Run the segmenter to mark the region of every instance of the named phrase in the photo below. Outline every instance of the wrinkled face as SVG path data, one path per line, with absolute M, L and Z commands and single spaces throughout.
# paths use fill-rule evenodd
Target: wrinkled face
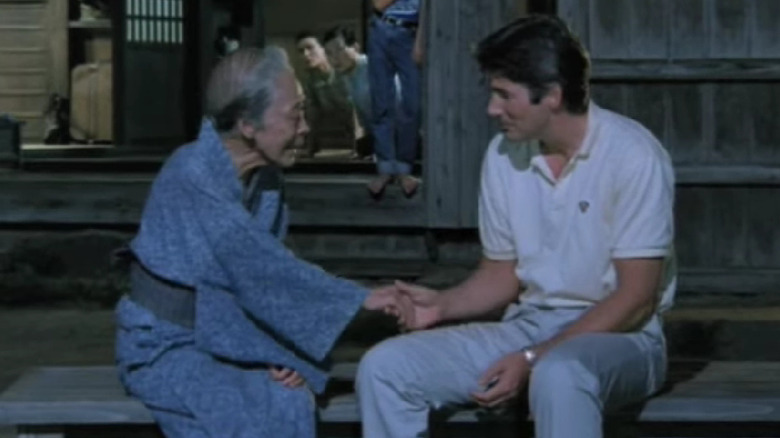
M 280 167 L 288 167 L 295 163 L 295 149 L 303 146 L 306 134 L 310 131 L 304 116 L 304 98 L 301 88 L 292 72 L 287 70 L 277 79 L 276 88 L 276 94 L 271 104 L 265 113 L 262 128 L 256 128 L 250 125 L 244 125 L 242 132 L 245 137 L 250 137 L 256 148 L 266 163 L 276 165 Z
M 534 104 L 531 100 L 531 92 L 527 87 L 500 76 L 494 76 L 490 78 L 491 97 L 487 110 L 489 115 L 500 122 L 502 131 L 509 140 L 518 141 L 537 139 L 541 138 L 548 126 L 552 112 L 552 107 L 556 105 L 556 98 L 549 93 L 538 103 Z
M 347 46 L 342 37 L 338 37 L 329 41 L 323 46 L 328 60 L 333 68 L 340 73 L 344 73 L 350 71 L 355 65 L 355 61 L 352 55 L 351 51 L 356 50 Z
M 300 40 L 297 44 L 298 51 L 305 60 L 308 68 L 315 68 L 327 62 L 325 53 L 322 47 L 319 43 L 316 38 L 308 37 Z

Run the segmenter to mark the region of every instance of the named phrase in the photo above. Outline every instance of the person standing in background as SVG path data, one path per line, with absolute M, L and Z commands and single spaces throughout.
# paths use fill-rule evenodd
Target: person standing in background
M 340 25 L 329 29 L 324 35 L 322 41 L 328 60 L 346 86 L 355 109 L 360 128 L 355 131 L 362 131 L 363 136 L 356 134 L 356 158 L 372 157 L 373 153 L 372 110 L 372 99 L 369 75 L 369 64 L 367 56 L 360 52 L 360 47 L 353 30 L 349 27 Z M 395 103 L 397 107 L 400 103 L 400 84 L 396 75 L 394 91 L 396 98 Z
M 354 144 L 355 132 L 354 108 L 349 97 L 349 93 L 343 81 L 338 80 L 336 73 L 328 61 L 323 48 L 316 36 L 312 32 L 305 31 L 298 34 L 296 38 L 296 46 L 306 65 L 306 72 L 303 76 L 302 83 L 307 102 L 306 109 L 306 119 L 312 131 L 306 141 L 304 156 L 312 157 L 329 144 L 337 143 L 340 147 L 347 143 L 351 150 Z
M 374 11 L 370 21 L 368 44 L 369 74 L 372 92 L 372 130 L 374 134 L 378 176 L 368 183 L 368 189 L 374 197 L 381 196 L 388 184 L 396 177 L 405 195 L 412 196 L 419 186 L 419 180 L 411 175 L 413 163 L 416 157 L 421 123 L 421 78 L 420 69 L 413 56 L 420 49 L 415 43 L 418 36 L 419 15 L 421 0 L 372 0 Z M 395 112 L 394 78 L 398 74 L 401 86 L 401 105 Z

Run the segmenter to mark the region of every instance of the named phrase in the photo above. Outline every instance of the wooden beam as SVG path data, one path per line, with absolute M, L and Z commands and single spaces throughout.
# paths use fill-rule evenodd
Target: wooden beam
M 8 172 L 0 174 L 0 224 L 86 224 L 106 226 L 137 224 L 152 180 L 153 175 L 40 174 L 19 172 Z M 288 177 L 287 192 L 291 213 L 291 224 L 296 226 L 405 227 L 424 227 L 423 195 L 419 194 L 411 199 L 405 198 L 398 187 L 388 187 L 382 200 L 376 201 L 369 196 L 365 186 L 371 176 L 357 177 L 305 175 Z
M 80 174 L 6 171 L 0 174 L 0 223 L 9 224 L 41 223 L 118 225 L 137 224 L 149 186 L 154 176 L 152 173 Z M 397 187 L 391 185 L 382 200 L 376 201 L 368 196 L 365 186 L 371 175 L 318 175 L 292 174 L 287 179 L 292 224 L 298 226 L 315 226 L 416 227 L 425 228 L 425 195 L 421 192 L 412 199 L 405 198 Z M 729 187 L 752 186 L 780 186 L 780 168 L 753 166 L 736 167 L 677 167 L 677 186 L 718 186 Z
M 772 269 L 702 268 L 696 269 L 681 269 L 678 275 L 678 291 L 682 293 L 693 293 L 711 296 L 716 295 L 730 295 L 765 294 L 780 295 L 780 270 Z
M 743 166 L 678 166 L 676 170 L 677 185 L 723 185 L 734 186 L 757 185 L 780 185 L 780 167 L 768 167 L 752 165 L 747 165 Z
M 592 80 L 596 82 L 619 81 L 715 81 L 728 80 L 751 81 L 763 81 L 780 79 L 780 62 L 775 59 L 727 59 L 677 60 L 629 60 L 599 59 L 592 59 Z

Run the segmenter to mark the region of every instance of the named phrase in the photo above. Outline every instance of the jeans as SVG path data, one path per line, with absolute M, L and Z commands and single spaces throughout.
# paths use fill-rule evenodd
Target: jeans
M 411 55 L 415 39 L 415 30 L 393 25 L 374 18 L 371 21 L 368 43 L 369 75 L 372 97 L 372 132 L 374 136 L 378 171 L 380 175 L 410 174 L 416 156 L 421 120 L 421 73 Z M 398 106 L 395 85 L 395 75 L 399 76 L 401 88 L 401 102 Z

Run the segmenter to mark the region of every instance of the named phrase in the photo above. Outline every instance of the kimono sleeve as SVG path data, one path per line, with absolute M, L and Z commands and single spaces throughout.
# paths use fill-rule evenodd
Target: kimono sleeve
M 222 273 L 214 278 L 225 278 L 229 284 L 223 286 L 235 295 L 238 303 L 262 328 L 318 362 L 326 356 L 341 333 L 360 308 L 369 291 L 353 282 L 338 278 L 311 264 L 296 257 L 274 236 L 253 226 L 250 215 L 238 204 L 219 199 L 192 188 L 192 200 L 203 234 Z

